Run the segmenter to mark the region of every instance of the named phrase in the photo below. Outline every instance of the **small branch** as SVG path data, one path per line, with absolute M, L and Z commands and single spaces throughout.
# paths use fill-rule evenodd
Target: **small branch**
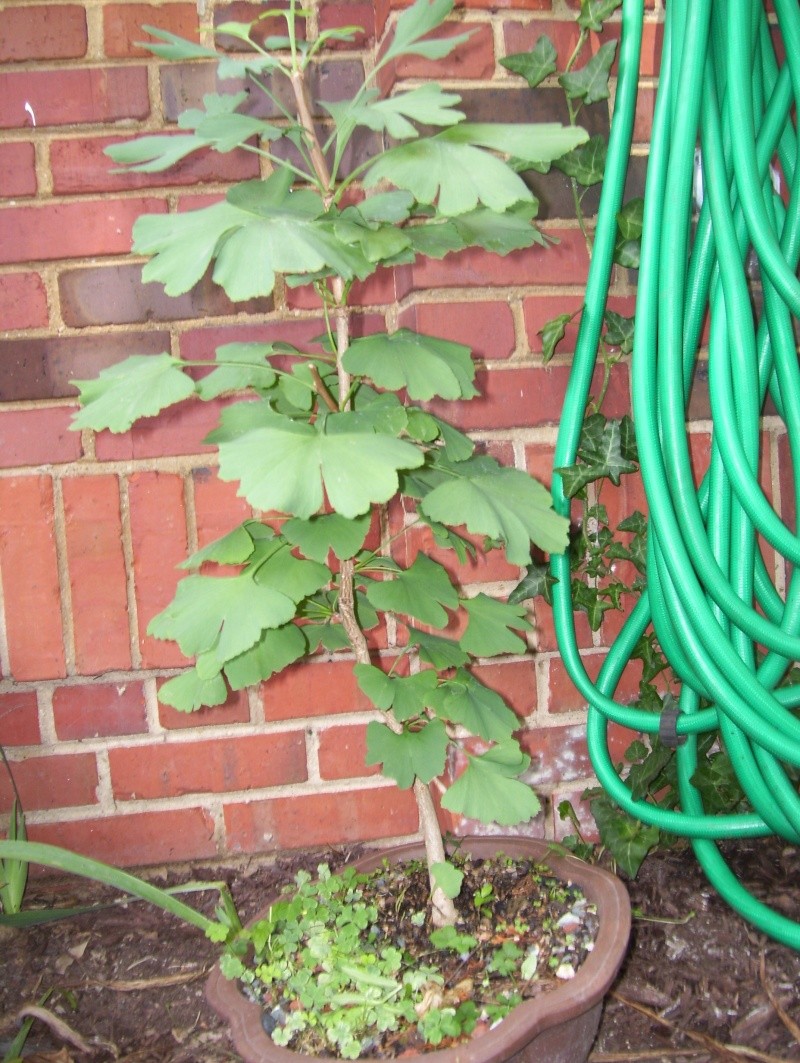
M 339 408 L 324 383 L 317 368 L 311 363 L 308 364 L 309 371 L 315 386 L 316 392 L 331 412 L 335 413 L 339 412 Z

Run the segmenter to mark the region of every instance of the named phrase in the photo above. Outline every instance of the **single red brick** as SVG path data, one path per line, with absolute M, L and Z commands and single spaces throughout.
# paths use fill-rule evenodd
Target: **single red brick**
M 0 570 L 2 574 L 7 632 L 12 675 L 18 680 L 57 678 L 65 676 L 65 659 L 62 632 L 60 598 L 53 519 L 53 490 L 49 476 L 20 476 L 0 480 Z
M 54 193 L 66 195 L 81 193 L 121 191 L 156 186 L 195 185 L 207 182 L 238 181 L 259 177 L 259 162 L 256 155 L 244 151 L 221 153 L 206 150 L 194 153 L 165 171 L 153 174 L 121 172 L 103 151 L 111 144 L 125 143 L 118 137 L 96 137 L 52 141 L 50 152 L 50 162 Z
M 394 303 L 396 299 L 393 269 L 381 268 L 363 282 L 356 280 L 350 290 L 349 305 L 356 307 L 380 306 Z M 286 292 L 286 301 L 288 309 L 321 309 L 321 300 L 316 290 L 307 284 L 296 288 L 289 288 Z
M 332 44 L 332 47 L 362 47 L 367 43 L 375 39 L 375 8 L 374 4 L 365 0 L 351 0 L 345 3 L 335 2 L 322 3 L 318 9 L 318 21 L 320 30 L 325 31 L 347 27 L 360 27 L 362 32 L 357 32 L 352 43 Z
M 535 711 L 537 706 L 537 686 L 534 662 L 532 658 L 524 661 L 498 661 L 490 663 L 484 663 L 474 668 L 474 674 L 482 683 L 500 695 L 519 717 L 525 718 Z
M 587 702 L 577 691 L 568 675 L 560 658 L 552 657 L 549 661 L 549 713 L 575 712 L 586 709 Z M 614 698 L 622 704 L 632 704 L 638 699 L 638 685 L 641 674 L 641 662 L 635 660 L 625 670 Z M 582 662 L 587 673 L 592 681 L 596 678 L 605 659 L 605 652 L 582 654 Z
M 146 733 L 147 725 L 144 690 L 141 683 L 123 681 L 117 684 L 101 683 L 91 683 L 58 687 L 53 693 L 53 715 L 57 737 L 63 741 Z
M 587 748 L 584 723 L 563 727 L 538 727 L 524 733 L 521 739 L 522 748 L 532 757 L 529 779 L 534 789 L 547 788 L 563 782 L 586 778 L 593 774 Z
M 37 699 L 36 693 L 32 691 L 17 691 L 0 695 L 0 745 L 6 746 L 29 745 L 39 744 L 41 737 L 39 725 Z
M 514 323 L 511 310 L 507 303 L 493 302 L 414 303 L 400 314 L 400 325 L 415 331 L 469 346 L 474 357 L 488 360 L 509 358 L 514 352 L 516 344 Z
M 6 197 L 17 196 L 21 197 L 35 195 L 37 191 L 37 181 L 35 163 L 35 153 L 33 144 L 28 142 L 7 142 L 0 145 L 0 187 Z
M 325 728 L 319 735 L 319 763 L 321 778 L 330 780 L 370 776 L 380 774 L 380 767 L 376 765 L 368 767 L 365 762 L 366 758 L 366 725 L 350 725 L 346 726 Z
M 7 263 L 119 254 L 130 251 L 132 225 L 143 213 L 164 213 L 166 204 L 160 199 L 148 198 L 113 201 L 102 200 L 44 204 L 40 206 L 8 206 L 0 209 L 0 222 L 5 238 L 0 248 L 0 261 Z
M 488 23 L 464 25 L 460 22 L 449 22 L 439 28 L 435 35 L 437 39 L 447 40 L 468 33 L 468 39 L 459 45 L 447 56 L 438 60 L 429 60 L 421 56 L 411 55 L 402 56 L 393 64 L 394 80 L 410 78 L 465 79 L 476 79 L 485 80 L 492 77 L 495 67 L 494 47 L 492 26 Z
M 514 368 L 490 371 L 482 370 L 477 373 L 475 383 L 481 395 L 466 403 L 434 400 L 425 407 L 459 429 L 466 431 L 526 427 L 557 422 L 560 416 L 568 373 L 567 367 L 538 368 Z
M 105 54 L 112 58 L 148 56 L 152 54 L 147 49 L 136 46 L 136 42 L 152 40 L 142 28 L 146 24 L 194 41 L 199 41 L 198 7 L 191 3 L 174 3 L 158 8 L 148 3 L 134 3 L 130 4 L 108 3 L 103 8 L 103 22 Z
M 144 120 L 150 113 L 146 67 L 122 67 L 63 68 L 55 70 L 16 71 L 0 74 L 0 128 L 28 129 L 32 124 L 39 128 L 86 123 L 108 123 L 127 119 Z
M 64 3 L 54 3 L 31 6 L 20 6 L 6 5 L 0 13 L 0 62 L 78 58 L 85 55 L 87 46 L 87 35 L 86 16 L 83 5 Z
M 555 295 L 551 294 L 537 295 L 525 299 L 523 303 L 523 311 L 528 341 L 531 351 L 538 354 L 542 353 L 542 337 L 538 334 L 548 322 L 565 313 L 575 314 L 572 320 L 567 324 L 564 338 L 559 342 L 555 355 L 569 354 L 574 352 L 577 338 L 583 300 L 582 295 Z
M 266 718 L 270 721 L 370 710 L 372 705 L 360 689 L 353 674 L 353 661 L 327 661 L 311 663 L 304 662 L 290 666 L 270 679 L 262 685 L 261 692 Z
M 143 666 L 148 667 L 177 667 L 187 663 L 175 644 L 148 636 L 145 631 L 152 617 L 167 606 L 174 596 L 179 574 L 176 566 L 188 556 L 182 478 L 176 475 L 154 472 L 143 472 L 132 475 L 129 482 L 130 516 L 134 566 L 139 641 Z
M 535 18 L 525 22 L 510 21 L 503 24 L 506 55 L 513 55 L 518 53 L 531 51 L 540 37 L 546 34 L 557 51 L 557 66 L 560 71 L 564 69 L 578 42 L 579 30 L 575 20 L 548 20 Z
M 102 461 L 151 458 L 184 454 L 208 454 L 215 450 L 212 446 L 201 442 L 218 424 L 222 402 L 215 401 L 203 402 L 194 400 L 178 404 L 165 410 L 156 418 L 146 418 L 136 424 L 126 433 L 117 434 L 105 431 L 96 436 L 96 457 Z
M 193 472 L 196 525 L 199 546 L 203 546 L 225 535 L 253 514 L 251 508 L 237 493 L 238 485 L 233 482 L 220 481 L 216 468 L 201 467 Z
M 640 66 L 640 77 L 653 77 L 658 76 L 663 45 L 664 25 L 663 20 L 654 22 L 647 20 L 643 27 Z
M 336 845 L 410 834 L 418 829 L 418 815 L 412 792 L 389 787 L 330 794 L 307 794 L 243 803 L 228 803 L 224 809 L 228 852 L 264 852 L 324 845 Z
M 116 669 L 124 670 L 131 667 L 130 637 L 127 601 L 125 562 L 122 549 L 122 528 L 120 510 L 119 482 L 115 476 L 65 477 L 62 486 L 64 502 L 67 557 L 71 594 L 76 666 L 79 674 L 90 675 Z
M 10 764 L 23 809 L 27 811 L 70 807 L 97 804 L 96 790 L 98 785 L 96 758 L 92 753 L 32 757 Z M 3 772 L 0 776 L 0 807 L 9 808 L 13 798 L 13 793 L 7 773 Z
M 247 723 L 250 719 L 250 712 L 246 691 L 230 692 L 228 699 L 223 705 L 202 708 L 194 712 L 182 712 L 159 702 L 158 708 L 160 724 L 170 730 L 202 727 L 209 728 L 236 723 Z
M 31 826 L 28 831 L 32 840 L 57 844 L 88 856 L 122 867 L 209 858 L 217 855 L 212 817 L 202 807 L 127 814 L 117 812 L 114 816 Z
M 546 283 L 550 285 L 580 285 L 585 283 L 588 266 L 587 252 L 583 237 L 577 229 L 547 229 L 548 235 L 560 239 L 558 244 L 544 248 L 538 246 L 500 256 L 475 248 L 453 253 L 441 260 L 421 259 L 410 265 L 396 268 L 398 295 L 401 298 L 410 292 L 432 288 L 500 286 L 514 286 L 527 283 Z
M 527 604 L 533 611 L 533 620 L 535 631 L 535 645 L 539 653 L 558 649 L 558 641 L 555 631 L 552 607 L 541 598 L 537 598 Z M 573 614 L 576 643 L 580 649 L 590 649 L 593 645 L 593 634 L 589 625 L 587 616 L 582 610 Z
M 472 584 L 506 580 L 519 581 L 520 567 L 510 565 L 501 549 L 484 552 L 480 549 L 484 537 L 467 533 L 465 528 L 459 528 L 457 532 L 476 546 L 477 552 L 474 560 L 470 555 L 464 564 L 460 564 L 454 552 L 437 546 L 431 530 L 428 526 L 417 526 L 409 529 L 403 537 L 396 540 L 392 548 L 392 554 L 403 567 L 411 566 L 420 552 L 443 566 L 458 587 L 464 587 Z
M 305 739 L 302 731 L 266 735 L 254 735 L 239 739 L 231 738 L 161 744 L 148 748 L 145 756 L 139 747 L 110 749 L 109 756 L 113 792 L 118 800 L 166 798 L 201 792 L 222 793 L 303 782 L 307 777 Z
M 75 409 L 66 407 L 38 407 L 26 409 L 6 409 L 0 413 L 0 465 L 7 468 L 51 464 L 65 464 L 76 460 L 82 455 L 80 434 L 70 430 L 69 425 Z
M 19 273 L 7 273 L 0 276 L 0 331 L 9 331 L 17 329 L 40 328 L 48 326 L 48 311 L 47 298 L 41 276 L 35 272 L 23 272 Z

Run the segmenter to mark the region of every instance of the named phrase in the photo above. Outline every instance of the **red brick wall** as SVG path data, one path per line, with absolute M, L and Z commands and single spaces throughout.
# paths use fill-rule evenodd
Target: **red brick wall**
M 206 40 L 212 20 L 253 16 L 257 3 L 12 0 L 0 9 L 0 459 L 0 574 L 2 581 L 0 740 L 9 752 L 33 837 L 65 844 L 112 861 L 134 864 L 308 845 L 406 837 L 416 829 L 413 802 L 361 765 L 368 705 L 355 686 L 347 660 L 315 661 L 212 710 L 185 717 L 157 703 L 158 684 L 184 662 L 175 647 L 146 637 L 147 621 L 173 597 L 177 565 L 189 548 L 218 536 L 243 518 L 243 503 L 216 477 L 212 453 L 197 442 L 214 423 L 215 410 L 195 405 L 119 436 L 67 430 L 76 402 L 70 379 L 88 377 L 130 353 L 167 350 L 208 357 L 220 342 L 257 338 L 306 339 L 322 331 L 315 304 L 304 291 L 235 307 L 209 284 L 173 301 L 156 285 L 141 286 L 139 262 L 128 257 L 132 223 L 141 212 L 174 211 L 223 191 L 226 183 L 258 174 L 252 154 L 200 157 L 157 175 L 116 175 L 102 150 L 108 143 L 169 125 L 187 102 L 209 88 L 206 65 L 162 63 L 136 47 L 141 22 Z M 450 413 L 505 461 L 547 477 L 569 365 L 569 350 L 544 368 L 537 331 L 552 315 L 580 307 L 588 257 L 564 187 L 556 177 L 545 187 L 545 228 L 561 240 L 557 247 L 497 257 L 475 250 L 375 277 L 360 292 L 366 328 L 399 310 L 399 320 L 475 346 L 483 398 Z M 525 724 L 534 785 L 553 800 L 532 831 L 552 835 L 563 828 L 551 810 L 560 797 L 579 794 L 591 776 L 582 732 L 583 706 L 562 671 L 547 610 L 537 603 L 531 653 L 483 667 L 480 677 L 507 697 Z M 477 32 L 436 73 L 461 93 L 471 116 L 533 120 L 562 115 L 557 89 L 543 89 L 535 97 L 497 61 L 549 32 L 566 52 L 575 36 L 564 0 L 467 0 L 456 16 Z M 329 62 L 329 83 L 347 85 L 397 5 L 389 0 L 319 0 L 317 25 L 363 22 L 367 31 L 358 51 L 339 47 Z M 520 575 L 500 558 L 464 572 L 465 582 L 507 592 Z M 604 632 L 594 635 L 578 620 L 586 656 L 603 657 Z M 613 292 L 618 304 L 631 303 L 630 277 L 618 271 Z M 647 138 L 653 81 L 648 76 L 638 129 Z M 646 50 L 652 75 L 658 17 L 650 14 Z M 621 413 L 629 402 L 623 369 L 612 402 Z M 8 782 L 0 772 L 0 811 L 10 805 Z M 428 65 L 409 63 L 400 76 L 424 76 Z M 603 104 L 591 116 L 597 129 L 608 127 Z M 632 170 L 631 187 L 641 189 L 642 158 Z M 396 632 L 382 639 L 390 655 Z

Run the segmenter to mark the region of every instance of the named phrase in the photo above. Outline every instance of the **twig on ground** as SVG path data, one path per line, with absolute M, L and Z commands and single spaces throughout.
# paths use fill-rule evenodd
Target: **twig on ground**
M 778 999 L 773 988 L 769 982 L 766 975 L 766 961 L 765 952 L 762 950 L 760 954 L 759 967 L 759 976 L 761 984 L 771 1004 L 781 1021 L 792 1036 L 796 1042 L 800 1043 L 800 1027 L 783 1008 Z

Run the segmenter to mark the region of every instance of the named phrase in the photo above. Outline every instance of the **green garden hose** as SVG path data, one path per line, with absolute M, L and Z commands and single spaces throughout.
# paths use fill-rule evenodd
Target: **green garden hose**
M 632 367 L 633 415 L 648 509 L 647 587 L 609 651 L 596 683 L 589 679 L 577 646 L 567 554 L 552 557 L 555 623 L 562 658 L 574 683 L 589 704 L 588 748 L 596 775 L 614 802 L 641 821 L 690 839 L 700 864 L 721 896 L 760 930 L 800 951 L 800 925 L 754 897 L 734 876 L 716 845 L 722 839 L 775 835 L 800 844 L 800 683 L 793 681 L 792 666 L 800 655 L 800 537 L 781 517 L 759 482 L 762 415 L 781 418 L 791 459 L 793 500 L 782 499 L 782 512 L 791 516 L 800 485 L 800 375 L 793 321 L 800 316 L 800 169 L 792 111 L 800 101 L 800 7 L 796 0 L 774 0 L 775 24 L 770 24 L 761 0 L 683 0 L 668 5 L 647 175 Z M 643 0 L 624 0 L 617 93 L 586 298 L 555 456 L 556 468 L 575 464 L 603 320 L 636 106 L 643 17 Z M 608 723 L 662 738 L 676 747 L 680 809 L 664 809 L 634 797 L 612 762 L 608 745 Z M 620 678 L 641 635 L 651 626 L 681 686 L 678 713 L 655 713 L 613 700 Z M 746 799 L 748 812 L 709 814 L 695 785 L 698 739 L 712 733 L 725 748 Z M 686 410 L 706 319 L 709 323 L 708 374 L 713 431 L 708 468 L 698 488 L 690 457 Z M 701 151 L 704 201 L 698 218 L 693 215 L 694 168 L 697 145 Z M 571 507 L 557 473 L 552 490 L 556 509 L 567 516 Z M 761 295 L 755 308 L 750 283 L 756 261 Z M 776 161 L 788 195 L 785 203 L 775 188 Z M 779 65 L 773 45 L 780 36 L 787 59 Z

